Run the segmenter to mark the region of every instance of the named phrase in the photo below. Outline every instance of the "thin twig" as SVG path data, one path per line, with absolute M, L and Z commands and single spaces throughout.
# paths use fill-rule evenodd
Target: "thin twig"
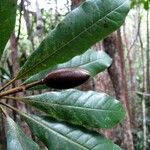
M 0 105 L 0 109 L 5 117 L 8 117 L 8 114 L 7 113 L 2 106 L 3 105 Z
M 143 92 L 135 91 L 135 93 L 140 95 L 150 97 L 150 94 Z
M 20 7 L 19 16 L 20 14 L 19 20 L 19 24 L 18 33 L 16 39 L 17 42 L 19 39 L 21 28 L 21 20 L 22 16 L 23 4 L 23 0 L 21 0 Z
M 12 94 L 19 93 L 17 92 L 22 92 L 37 85 L 39 85 L 43 84 L 42 79 L 41 81 L 37 81 L 26 85 L 22 85 L 18 87 L 14 88 L 4 92 L 0 93 L 0 97 L 6 96 Z

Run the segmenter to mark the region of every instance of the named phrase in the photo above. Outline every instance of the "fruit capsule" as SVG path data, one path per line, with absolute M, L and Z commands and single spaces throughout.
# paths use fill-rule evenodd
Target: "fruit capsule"
M 65 69 L 60 69 L 49 73 L 43 80 L 42 82 L 48 86 L 49 87 L 57 89 L 66 89 L 75 87 L 80 85 L 87 81 L 90 77 L 90 76 L 89 72 L 83 69 L 79 68 L 63 68 Z

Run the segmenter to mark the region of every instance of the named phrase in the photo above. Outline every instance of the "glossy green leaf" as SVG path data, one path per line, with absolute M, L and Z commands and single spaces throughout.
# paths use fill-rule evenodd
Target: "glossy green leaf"
M 53 150 L 122 150 L 118 146 L 112 143 L 112 142 L 96 132 L 90 131 L 84 128 L 82 128 L 78 126 L 73 126 L 63 123 L 57 121 L 46 116 L 41 117 L 35 116 L 26 116 L 28 115 L 24 116 L 25 121 L 26 121 L 34 134 L 46 145 L 48 149 Z
M 27 137 L 20 127 L 9 117 L 7 115 L 6 122 L 6 128 L 7 144 L 7 150 L 38 150 L 39 148 L 39 147 L 34 141 Z
M 0 0 L 0 57 L 1 57 L 6 44 L 8 41 L 10 37 L 15 25 L 16 13 L 17 0 Z
M 57 65 L 56 67 L 52 68 L 50 68 L 39 73 L 31 77 L 24 82 L 24 84 L 25 84 L 37 81 L 43 79 L 47 74 L 53 70 L 61 69 L 62 68 L 66 68 L 79 67 L 89 71 L 89 72 L 93 77 L 104 70 L 109 67 L 112 61 L 112 59 L 103 51 L 95 51 L 92 49 L 90 49 L 83 54 L 75 57 L 69 61 L 65 63 Z M 46 89 L 46 86 L 45 87 Z
M 20 71 L 17 76 L 16 79 L 28 77 L 48 68 L 60 63 L 67 61 L 73 57 L 82 53 L 94 44 L 108 35 L 117 29 L 122 25 L 129 10 L 129 0 L 91 0 L 87 0 L 79 7 L 74 10 L 66 16 L 64 20 L 59 23 L 53 31 L 49 33 L 49 34 L 42 42 L 38 48 L 34 51 Z
M 50 92 L 39 95 L 30 96 L 23 98 L 22 97 L 22 101 L 35 107 L 45 112 L 51 116 L 60 120 L 63 120 L 73 124 L 82 125 L 90 127 L 99 128 L 108 128 L 112 127 L 118 123 L 124 118 L 125 114 L 124 108 L 123 107 L 119 101 L 109 96 L 104 93 L 100 93 L 92 91 L 87 91 L 85 92 L 73 89 L 69 89 L 71 90 L 65 90 L 61 92 Z

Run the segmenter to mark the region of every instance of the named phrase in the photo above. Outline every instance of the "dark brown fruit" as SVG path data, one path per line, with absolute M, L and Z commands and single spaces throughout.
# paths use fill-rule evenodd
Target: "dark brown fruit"
M 43 83 L 47 85 L 49 87 L 57 89 L 66 89 L 75 87 L 80 85 L 87 81 L 90 77 L 90 76 L 89 72 L 83 69 L 79 68 L 64 68 L 66 69 L 61 69 L 51 72 L 43 79 Z

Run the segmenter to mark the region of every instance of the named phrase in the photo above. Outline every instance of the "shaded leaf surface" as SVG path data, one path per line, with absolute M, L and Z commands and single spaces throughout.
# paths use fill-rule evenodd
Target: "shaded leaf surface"
M 6 44 L 8 41 L 10 37 L 15 25 L 16 13 L 17 0 L 0 0 L 0 58 L 2 54 Z
M 69 89 L 71 90 L 67 90 L 60 92 L 52 92 L 26 97 L 22 99 L 25 103 L 29 104 L 45 112 L 51 116 L 60 120 L 63 120 L 74 124 L 97 128 L 108 128 L 112 127 L 118 123 L 124 118 L 125 112 L 123 107 L 120 102 L 109 96 L 104 93 L 100 93 L 92 91 L 84 92 L 73 89 Z
M 25 84 L 37 81 L 42 79 L 50 72 L 54 70 L 65 68 L 73 68 L 79 67 L 84 69 L 88 71 L 93 77 L 99 73 L 100 72 L 104 70 L 109 67 L 112 61 L 110 57 L 103 51 L 95 51 L 92 49 L 90 49 L 83 54 L 78 56 L 75 56 L 74 58 L 67 62 L 62 64 L 60 64 L 53 68 L 50 68 L 39 73 L 31 77 L 24 82 L 24 84 Z M 46 85 L 45 88 L 47 88 Z
M 38 150 L 39 148 L 37 144 L 25 135 L 25 133 L 23 133 L 22 129 L 9 117 L 7 117 L 6 120 L 6 127 L 7 143 L 7 150 Z
M 63 123 L 57 121 L 50 118 L 46 116 L 41 117 L 35 116 L 30 116 L 24 115 L 24 118 L 32 130 L 33 133 L 46 145 L 48 149 L 53 150 L 78 150 L 121 150 L 118 146 L 112 143 L 112 142 L 101 135 L 95 132 L 87 130 L 78 126 L 73 126 Z
M 32 54 L 27 61 L 18 74 L 16 79 L 21 78 L 28 77 L 38 72 L 46 69 L 60 63 L 67 61 L 73 57 L 73 56 L 81 54 L 94 44 L 114 31 L 121 26 L 129 10 L 129 0 L 112 0 L 114 1 L 106 0 L 89 0 L 84 2 L 81 6 L 75 9 L 65 17 L 65 19 L 59 23 L 53 31 L 49 33 L 49 34 L 40 45 Z

